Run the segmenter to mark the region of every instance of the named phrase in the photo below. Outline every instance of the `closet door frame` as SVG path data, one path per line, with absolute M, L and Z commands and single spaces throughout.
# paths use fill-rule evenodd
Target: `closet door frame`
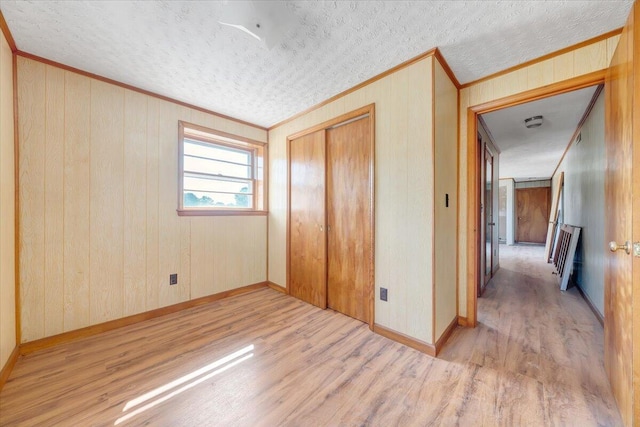
M 287 139 L 287 225 L 286 229 L 287 235 L 286 240 L 287 246 L 286 250 L 287 260 L 287 265 L 286 270 L 287 274 L 286 287 L 287 294 L 290 294 L 291 260 L 290 252 L 291 252 L 290 238 L 291 234 L 291 209 L 291 141 L 299 138 L 308 134 L 327 129 L 368 115 L 370 128 L 370 163 L 369 168 L 371 179 L 369 189 L 370 216 L 369 221 L 371 240 L 371 249 L 367 262 L 369 262 L 370 272 L 368 295 L 370 312 L 369 327 L 372 331 L 375 321 L 375 167 L 375 104 L 368 105 L 339 116 L 335 118 L 288 136 Z

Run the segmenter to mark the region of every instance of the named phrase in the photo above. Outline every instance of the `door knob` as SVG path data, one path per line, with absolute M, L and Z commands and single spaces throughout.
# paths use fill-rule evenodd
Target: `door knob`
M 609 244 L 609 248 L 611 252 L 615 252 L 618 250 L 622 249 L 628 254 L 630 254 L 631 250 L 631 245 L 629 241 L 626 241 L 624 245 L 620 245 L 616 242 L 612 240 Z

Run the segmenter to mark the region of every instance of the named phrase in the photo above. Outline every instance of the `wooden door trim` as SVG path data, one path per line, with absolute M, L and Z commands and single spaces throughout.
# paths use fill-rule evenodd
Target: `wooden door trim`
M 19 160 L 20 162 L 20 147 L 18 91 L 18 73 L 17 56 L 14 51 L 12 58 L 13 109 L 14 139 L 14 189 L 15 193 L 14 198 L 14 251 L 15 255 L 14 270 L 15 308 L 15 333 L 16 345 L 20 345 L 22 341 L 22 320 L 21 316 L 22 310 L 20 278 L 20 264 L 21 260 L 20 253 L 20 243 L 21 235 L 20 230 L 21 226 L 20 219 L 20 193 L 19 189 L 20 175 Z
M 371 178 L 369 191 L 370 211 L 370 217 L 371 251 L 368 261 L 370 264 L 370 276 L 368 293 L 369 299 L 370 318 L 368 323 L 370 330 L 374 330 L 375 318 L 375 102 L 339 116 L 290 135 L 286 138 L 287 166 L 287 214 L 286 237 L 286 293 L 290 295 L 290 253 L 291 249 L 290 244 L 290 228 L 291 224 L 290 217 L 291 195 L 291 158 L 290 153 L 291 141 L 308 134 L 322 130 L 326 131 L 327 129 L 362 116 L 368 116 L 370 128 L 370 162 L 369 169 Z
M 467 211 L 467 229 L 466 233 L 467 249 L 467 276 L 467 324 L 471 327 L 477 326 L 477 298 L 475 290 L 479 279 L 479 246 L 477 240 L 480 224 L 479 179 L 477 161 L 479 153 L 476 136 L 478 115 L 482 114 L 572 91 L 604 83 L 606 73 L 606 69 L 587 74 L 535 89 L 480 104 L 469 106 L 466 112 L 459 112 L 467 115 L 467 192 L 468 196 Z
M 308 128 L 297 132 L 291 135 L 287 136 L 287 143 L 292 140 L 320 130 L 324 130 L 354 119 L 360 116 L 364 116 L 368 115 L 373 118 L 375 107 L 375 103 L 370 104 L 339 116 Z
M 369 301 L 370 314 L 369 327 L 373 332 L 375 321 L 375 166 L 375 104 L 371 104 L 367 107 L 369 115 L 370 135 L 370 166 L 369 164 L 370 178 L 369 198 L 370 204 L 370 222 L 371 248 L 369 256 L 370 270 Z
M 636 1 L 632 8 L 635 30 L 633 34 L 634 56 L 633 60 L 634 80 L 634 86 L 632 96 L 634 108 L 631 119 L 633 124 L 632 131 L 632 137 L 635 142 L 640 141 L 640 87 L 638 73 L 640 69 L 640 31 L 638 27 L 640 23 L 640 7 Z M 637 375 L 640 371 L 640 323 L 637 312 L 633 317 L 632 332 L 633 348 L 632 371 L 633 375 L 632 384 L 634 396 L 632 417 L 636 420 L 640 420 L 640 375 Z M 633 290 L 631 305 L 635 310 L 640 306 L 640 291 L 638 285 L 640 281 L 640 272 L 639 259 L 635 257 L 632 260 L 632 273 L 631 277 Z M 640 242 L 640 197 L 635 193 L 632 199 L 632 210 L 634 214 L 632 218 L 632 242 Z M 632 175 L 632 188 L 636 189 L 640 188 L 640 167 L 634 167 Z M 634 165 L 640 165 L 640 150 L 633 149 L 632 160 Z
M 476 158 L 477 172 L 482 175 L 484 171 L 482 164 L 486 145 L 482 139 L 482 135 L 478 132 L 476 127 L 476 139 L 475 144 L 478 150 L 478 154 Z M 474 291 L 477 295 L 481 295 L 483 284 L 482 276 L 483 278 L 482 267 L 482 257 L 487 256 L 480 253 L 478 253 L 477 272 L 479 278 L 476 284 Z M 476 197 L 479 202 L 478 209 L 482 203 L 482 187 L 481 182 L 487 178 L 480 175 L 477 187 L 474 191 L 476 193 Z M 475 243 L 479 249 L 482 247 L 483 236 L 485 232 L 484 228 L 479 228 L 476 234 Z M 479 225 L 483 223 L 483 219 L 486 214 L 484 210 L 480 210 L 478 214 Z

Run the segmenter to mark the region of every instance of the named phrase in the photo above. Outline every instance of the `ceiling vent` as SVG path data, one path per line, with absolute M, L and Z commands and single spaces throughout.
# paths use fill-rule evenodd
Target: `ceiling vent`
M 532 128 L 536 128 L 541 126 L 543 121 L 543 115 L 538 115 L 540 116 L 536 116 L 525 119 L 524 121 L 526 128 L 530 129 Z

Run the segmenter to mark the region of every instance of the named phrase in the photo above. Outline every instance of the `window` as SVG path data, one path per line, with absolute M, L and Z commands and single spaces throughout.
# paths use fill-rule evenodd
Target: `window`
M 265 144 L 245 138 L 216 131 L 179 121 L 179 140 L 180 146 L 179 161 L 180 181 L 178 214 L 186 215 L 264 214 L 265 164 Z

